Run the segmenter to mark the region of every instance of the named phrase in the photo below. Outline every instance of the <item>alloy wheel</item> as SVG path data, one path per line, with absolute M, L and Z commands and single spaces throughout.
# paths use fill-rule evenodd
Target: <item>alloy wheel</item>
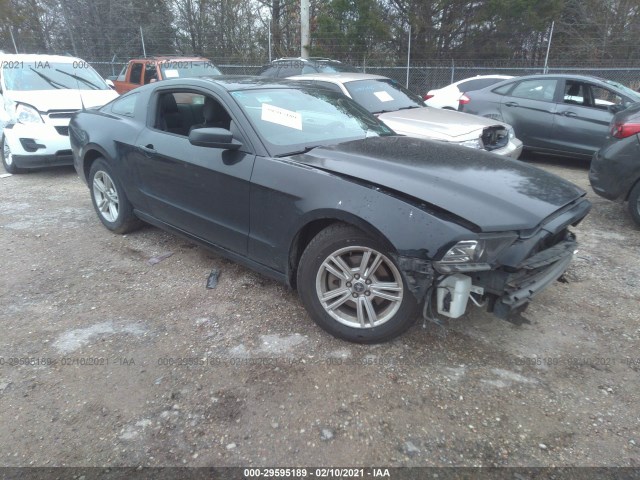
M 329 315 L 342 324 L 355 328 L 367 329 L 379 326 L 392 319 L 401 306 L 403 297 L 403 283 L 400 273 L 391 260 L 381 253 L 371 248 L 359 246 L 351 246 L 337 250 L 324 260 L 316 275 L 316 293 L 322 306 Z
M 99 171 L 94 175 L 93 182 L 93 193 L 98 210 L 104 219 L 109 222 L 114 222 L 117 220 L 119 212 L 119 203 L 118 194 L 113 181 L 109 175 L 103 171 Z

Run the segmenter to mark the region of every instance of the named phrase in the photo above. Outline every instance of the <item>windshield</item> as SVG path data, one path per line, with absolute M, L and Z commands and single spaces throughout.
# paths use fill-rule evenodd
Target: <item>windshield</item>
M 624 94 L 632 99 L 632 101 L 636 102 L 640 101 L 640 94 L 637 92 L 617 82 L 609 80 L 604 80 L 604 82 L 621 90 Z
M 78 61 L 71 63 L 33 62 L 20 62 L 20 68 L 12 68 L 4 67 L 3 72 L 6 86 L 8 90 L 26 91 L 45 90 L 67 89 L 90 90 L 109 90 L 110 88 L 95 70 L 84 61 Z
M 301 152 L 320 145 L 331 145 L 354 139 L 361 139 L 372 136 L 394 135 L 394 132 L 376 119 L 350 99 L 340 94 L 323 89 L 304 89 L 285 88 L 279 89 L 246 90 L 232 92 L 233 97 L 245 113 L 272 155 L 279 156 Z
M 408 108 L 425 107 L 425 105 L 420 97 L 414 94 L 392 79 L 371 79 L 344 83 L 351 97 L 358 103 L 372 113 L 383 113 Z
M 160 63 L 160 67 L 162 72 L 162 78 L 167 79 L 176 78 L 210 76 L 221 75 L 221 71 L 212 63 L 207 61 L 192 61 L 171 60 Z
M 322 63 L 318 64 L 317 68 L 318 72 L 325 73 L 337 73 L 341 72 L 350 73 L 357 72 L 357 69 L 347 64 L 343 64 L 335 62 L 330 63 Z

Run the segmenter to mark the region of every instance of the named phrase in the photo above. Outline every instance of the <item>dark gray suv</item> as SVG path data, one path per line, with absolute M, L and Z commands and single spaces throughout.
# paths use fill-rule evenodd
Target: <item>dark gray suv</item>
M 274 60 L 270 64 L 263 66 L 258 75 L 279 78 L 284 78 L 296 75 L 314 73 L 329 73 L 352 72 L 359 71 L 354 67 L 336 60 L 318 57 L 305 58 L 299 57 L 287 57 Z

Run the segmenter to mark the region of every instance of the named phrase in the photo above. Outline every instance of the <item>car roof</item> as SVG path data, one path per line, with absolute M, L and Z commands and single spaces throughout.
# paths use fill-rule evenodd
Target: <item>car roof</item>
M 129 62 L 134 61 L 208 61 L 210 60 L 204 57 L 194 56 L 189 56 L 159 55 L 157 56 L 143 57 L 133 58 L 129 60 Z
M 516 79 L 519 81 L 525 79 L 573 79 L 577 80 L 590 81 L 607 82 L 608 80 L 603 78 L 594 76 L 578 74 L 554 73 L 552 74 L 534 74 L 516 77 L 510 80 Z
M 38 54 L 12 54 L 2 53 L 0 56 L 4 61 L 8 61 L 32 63 L 39 62 L 62 63 L 66 63 L 83 62 L 80 58 L 70 56 Z
M 341 72 L 339 73 L 312 73 L 301 75 L 292 76 L 287 78 L 294 80 L 309 80 L 326 81 L 338 84 L 342 84 L 355 81 L 368 80 L 388 80 L 389 78 L 384 76 L 371 74 L 352 72 Z
M 460 83 L 472 80 L 487 79 L 502 79 L 506 80 L 508 79 L 515 78 L 514 76 L 510 75 L 494 74 L 490 74 L 492 75 L 477 75 L 472 77 L 468 77 L 457 81 L 451 84 L 452 85 L 456 85 Z
M 274 60 L 270 63 L 293 61 L 308 62 L 327 63 L 342 63 L 341 61 L 324 57 L 311 57 L 307 58 L 299 57 L 282 57 Z
M 206 84 L 214 84 L 223 89 L 229 91 L 251 90 L 269 88 L 314 88 L 311 86 L 302 84 L 298 82 L 278 78 L 270 77 L 239 75 L 221 75 L 217 76 L 205 76 L 193 78 L 182 78 L 168 79 L 152 83 L 139 87 L 134 90 L 146 89 L 163 88 L 174 84 L 182 86 L 206 86 Z

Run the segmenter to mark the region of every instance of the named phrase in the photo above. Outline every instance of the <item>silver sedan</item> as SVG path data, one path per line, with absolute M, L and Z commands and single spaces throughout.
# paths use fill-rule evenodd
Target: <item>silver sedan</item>
M 426 106 L 420 97 L 412 93 L 395 81 L 383 76 L 359 73 L 339 73 L 335 74 L 311 74 L 288 77 L 292 80 L 308 82 L 340 92 L 353 99 L 399 134 L 415 137 L 448 142 L 471 148 L 482 149 L 504 156 L 518 158 L 522 151 L 522 142 L 516 138 L 513 129 L 507 124 L 494 120 L 464 113 L 433 108 Z

